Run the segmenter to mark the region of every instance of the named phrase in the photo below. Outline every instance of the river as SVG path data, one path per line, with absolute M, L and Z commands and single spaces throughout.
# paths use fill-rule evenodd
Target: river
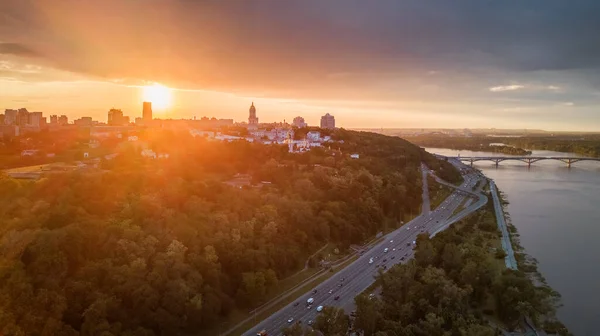
M 547 160 L 534 163 L 529 169 L 525 163 L 514 161 L 501 162 L 496 169 L 495 163 L 483 161 L 475 164 L 485 175 L 495 180 L 498 187 L 504 193 L 509 202 L 508 211 L 513 223 L 519 231 L 521 244 L 527 254 L 539 261 L 538 269 L 546 279 L 548 284 L 562 295 L 563 306 L 558 311 L 558 317 L 575 336 L 593 336 L 600 335 L 600 326 L 593 324 L 600 321 L 600 162 L 575 162 L 570 169 L 563 162 Z M 501 156 L 503 155 L 484 152 L 460 151 L 446 149 L 428 148 L 429 152 L 449 156 Z M 532 156 L 579 156 L 575 154 L 548 151 L 533 151 Z

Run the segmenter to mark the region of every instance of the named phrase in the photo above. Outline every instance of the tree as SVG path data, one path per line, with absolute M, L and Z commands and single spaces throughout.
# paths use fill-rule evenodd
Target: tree
M 379 330 L 378 327 L 382 325 L 382 315 L 380 312 L 382 308 L 382 304 L 380 300 L 375 298 L 370 298 L 365 295 L 360 295 L 355 298 L 356 310 L 356 317 L 354 322 L 354 326 L 356 330 L 363 332 L 365 336 L 372 336 Z
M 318 330 L 322 332 L 324 336 L 342 336 L 347 335 L 350 324 L 349 317 L 345 313 L 343 309 L 339 308 L 331 307 L 328 306 L 323 308 L 322 312 L 318 315 L 314 324 L 314 329 Z
M 304 335 L 304 331 L 301 324 L 299 323 L 295 323 L 290 327 L 286 327 L 281 330 L 282 334 L 285 336 L 302 336 Z

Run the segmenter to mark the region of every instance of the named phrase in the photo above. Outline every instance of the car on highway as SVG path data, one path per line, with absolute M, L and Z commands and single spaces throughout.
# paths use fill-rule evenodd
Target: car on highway
M 395 259 L 395 256 L 392 256 L 391 258 L 392 260 Z
M 309 325 L 309 326 L 313 324 L 313 321 L 311 320 L 309 320 L 307 324 Z
M 386 248 L 384 249 L 384 253 L 386 253 L 390 250 L 387 248 Z
M 318 311 L 316 312 L 321 312 L 323 310 L 323 306 L 318 306 L 316 310 Z
M 390 240 L 390 243 L 393 243 L 393 240 Z
M 292 323 L 294 320 L 293 316 L 292 318 L 291 316 L 287 321 L 288 323 Z
M 372 257 L 371 259 L 370 257 L 369 264 L 372 264 L 374 262 Z
M 386 262 L 387 261 L 387 257 L 385 260 L 384 258 L 382 262 Z
M 306 305 L 310 305 L 314 303 L 314 297 L 313 299 L 312 297 L 308 299 L 306 303 L 308 304 Z
M 329 290 L 328 293 L 328 294 L 332 294 L 333 292 L 333 290 Z
M 334 299 L 334 300 L 338 300 L 340 297 L 339 296 L 335 296 Z
M 294 308 L 295 307 L 299 305 L 299 302 L 295 302 L 294 304 Z
M 314 289 L 312 293 L 315 294 L 317 293 L 317 289 Z
M 405 260 L 405 257 L 401 257 L 400 259 L 401 261 Z

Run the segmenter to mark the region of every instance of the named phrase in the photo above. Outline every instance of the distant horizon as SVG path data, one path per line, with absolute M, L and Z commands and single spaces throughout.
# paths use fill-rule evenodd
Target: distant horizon
M 0 45 L 0 108 L 26 107 L 30 110 L 76 118 L 87 116 L 104 121 L 110 107 L 117 107 L 133 118 L 141 115 L 141 102 L 146 98 L 156 103 L 155 115 L 160 118 L 198 118 L 205 116 L 246 121 L 249 103 L 255 101 L 260 120 L 277 122 L 303 116 L 309 124 L 318 125 L 320 116 L 328 112 L 335 115 L 339 127 L 354 128 L 406 127 L 411 128 L 513 128 L 546 129 L 556 131 L 600 132 L 600 49 L 598 42 L 600 3 L 588 1 L 574 3 L 561 1 L 506 1 L 490 4 L 472 0 L 456 3 L 447 1 L 350 3 L 337 0 L 241 1 L 212 2 L 196 1 L 133 1 L 107 0 L 100 2 L 65 0 L 59 2 L 6 0 L 1 3 Z

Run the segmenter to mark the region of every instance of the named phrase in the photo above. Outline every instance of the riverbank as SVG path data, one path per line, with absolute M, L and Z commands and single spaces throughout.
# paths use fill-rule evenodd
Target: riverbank
M 422 147 L 445 148 L 455 150 L 466 150 L 487 152 L 500 154 L 524 156 L 531 155 L 531 151 L 524 148 L 503 142 L 503 139 L 484 137 L 455 137 L 444 135 L 420 135 L 418 136 L 403 136 L 403 138 L 410 142 Z
M 561 294 L 561 306 L 556 313 L 558 317 L 575 336 L 598 336 L 596 321 L 600 319 L 600 303 L 595 294 L 600 292 L 600 269 L 590 266 L 600 264 L 600 247 L 597 243 L 597 238 L 600 234 L 600 212 L 597 207 L 600 202 L 600 162 L 581 162 L 569 168 L 557 161 L 540 161 L 529 167 L 524 162 L 508 161 L 497 167 L 491 162 L 476 162 L 473 166 L 495 181 L 503 197 L 511 203 L 505 206 L 513 225 L 518 229 L 518 239 L 529 255 L 534 256 L 537 267 L 550 286 Z M 436 148 L 426 148 L 428 152 L 449 156 L 490 156 L 490 153 L 452 150 Z M 535 150 L 532 155 L 553 157 L 570 156 L 577 154 Z
M 401 334 L 415 328 L 425 328 L 432 335 L 444 334 L 452 328 L 460 328 L 465 335 L 487 335 L 506 334 L 531 335 L 536 334 L 527 323 L 537 321 L 552 321 L 557 307 L 555 292 L 542 285 L 537 285 L 527 273 L 519 270 L 507 269 L 503 259 L 505 255 L 502 251 L 501 234 L 498 229 L 493 203 L 489 202 L 482 209 L 459 221 L 432 238 L 426 235 L 419 235 L 415 249 L 415 258 L 408 263 L 394 266 L 386 273 L 381 274 L 377 281 L 377 296 L 369 297 L 370 290 L 357 298 L 357 317 L 354 325 L 359 330 L 368 330 L 369 334 Z M 569 335 L 568 331 L 562 330 L 558 335 Z M 440 297 L 452 299 L 439 301 Z M 418 308 L 414 306 L 414 302 L 419 302 Z

